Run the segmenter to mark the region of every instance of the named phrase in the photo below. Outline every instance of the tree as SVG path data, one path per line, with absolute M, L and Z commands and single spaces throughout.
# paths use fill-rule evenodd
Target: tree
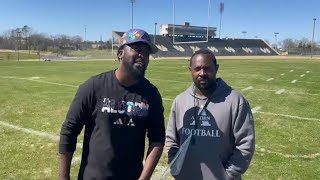
M 28 49 L 30 54 L 30 40 L 31 28 L 29 26 L 25 25 L 21 28 L 22 35 L 22 39 L 23 37 L 25 41 L 25 49 Z
M 280 43 L 283 49 L 287 51 L 288 52 L 291 50 L 289 49 L 296 48 L 298 47 L 298 45 L 293 39 L 289 38 L 285 39 Z

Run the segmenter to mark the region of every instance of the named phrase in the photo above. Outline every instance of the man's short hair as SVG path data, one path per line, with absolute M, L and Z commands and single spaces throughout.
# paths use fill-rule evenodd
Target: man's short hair
M 217 61 L 215 56 L 212 51 L 211 51 L 207 49 L 199 49 L 201 50 L 196 50 L 198 51 L 194 52 L 190 59 L 190 68 L 192 65 L 192 60 L 194 57 L 195 56 L 201 54 L 205 54 L 210 56 L 211 58 L 211 59 L 215 65 L 217 65 Z

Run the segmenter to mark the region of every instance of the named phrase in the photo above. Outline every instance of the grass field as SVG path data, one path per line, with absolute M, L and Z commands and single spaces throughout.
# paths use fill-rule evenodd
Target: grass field
M 227 59 L 229 60 L 218 60 L 220 67 L 218 76 L 223 78 L 226 82 L 248 99 L 254 112 L 256 131 L 256 153 L 249 169 L 242 179 L 320 179 L 320 117 L 319 113 L 320 103 L 320 61 L 302 59 L 288 60 L 290 59 L 238 60 Z M 52 62 L 32 62 L 0 61 L 0 141 L 2 142 L 0 150 L 0 179 L 58 179 L 58 144 L 60 128 L 70 104 L 79 85 L 91 76 L 117 67 L 118 63 L 112 61 Z M 152 83 L 156 85 L 162 95 L 165 108 L 165 116 L 167 121 L 172 101 L 176 95 L 185 90 L 192 83 L 188 69 L 188 60 L 158 60 L 151 61 L 146 75 Z M 72 178 L 76 179 L 79 161 L 75 161 L 72 166 Z M 166 157 L 164 153 L 158 168 L 166 167 Z M 79 157 L 82 149 L 78 147 L 74 157 Z M 82 142 L 81 137 L 77 141 Z
M 39 57 L 36 53 L 32 52 L 29 54 L 30 53 L 26 50 L 20 50 L 19 53 L 17 51 L 3 52 L 0 51 L 0 60 L 16 60 L 20 59 L 18 60 L 27 59 L 39 59 Z

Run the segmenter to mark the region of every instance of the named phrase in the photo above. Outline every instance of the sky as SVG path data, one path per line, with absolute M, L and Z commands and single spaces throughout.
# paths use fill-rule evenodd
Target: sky
M 220 1 L 224 2 L 224 10 L 221 23 L 222 27 L 220 32 L 222 37 L 235 38 L 259 38 L 274 43 L 276 39 L 274 33 L 278 31 L 277 40 L 279 42 L 288 38 L 299 40 L 303 38 L 312 39 L 314 23 L 315 22 L 315 35 L 314 40 L 320 43 L 320 0 L 306 0 L 302 1 L 294 0 L 210 0 L 210 8 L 208 11 L 208 4 L 209 0 L 135 0 L 133 7 L 133 27 L 143 29 L 153 35 L 155 31 L 155 24 L 157 22 L 156 31 L 159 35 L 159 24 L 183 24 L 190 21 L 190 25 L 199 26 L 210 26 L 217 27 L 217 34 L 219 34 L 220 15 L 219 8 Z M 111 36 L 111 31 L 125 31 L 131 28 L 132 24 L 132 5 L 130 0 L 0 0 L 0 35 L 6 31 L 27 25 L 32 28 L 34 32 L 43 33 L 50 35 L 64 34 L 70 36 L 80 36 L 84 39 L 93 41 L 102 39 L 107 41 Z M 317 18 L 316 22 L 312 19 Z M 175 7 L 173 11 L 173 3 Z M 244 35 L 243 31 L 247 31 Z

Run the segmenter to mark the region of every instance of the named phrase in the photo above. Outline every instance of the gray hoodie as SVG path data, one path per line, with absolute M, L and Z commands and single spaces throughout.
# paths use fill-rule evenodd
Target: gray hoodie
M 222 79 L 217 78 L 217 87 L 210 99 L 206 109 L 200 112 L 208 99 L 198 99 L 194 94 L 194 84 L 184 92 L 178 95 L 173 102 L 166 134 L 166 147 L 168 151 L 168 156 L 169 162 L 172 161 L 180 147 L 191 133 L 192 135 L 180 173 L 174 178 L 179 179 L 188 180 L 241 179 L 241 175 L 246 171 L 251 161 L 255 148 L 255 134 L 253 116 L 249 104 L 243 96 L 238 93 L 225 83 Z

